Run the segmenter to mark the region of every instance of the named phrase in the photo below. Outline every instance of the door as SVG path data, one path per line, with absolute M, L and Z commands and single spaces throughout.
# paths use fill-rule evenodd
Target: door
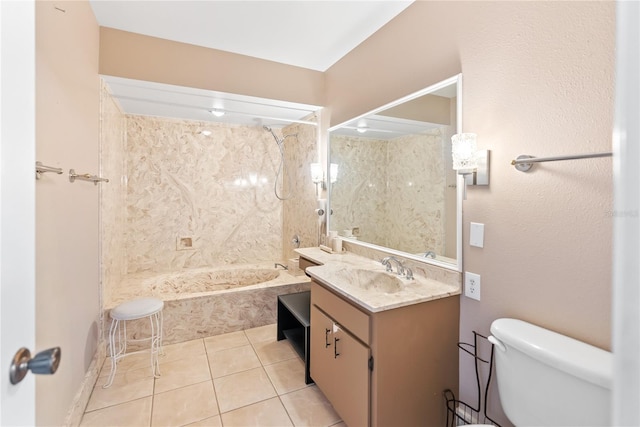
M 34 376 L 30 374 L 19 384 L 11 385 L 9 381 L 9 367 L 14 355 L 20 347 L 25 347 L 34 352 L 35 348 L 35 4 L 34 0 L 10 1 L 1 0 L 0 6 L 0 336 L 0 425 L 35 425 L 35 385 Z

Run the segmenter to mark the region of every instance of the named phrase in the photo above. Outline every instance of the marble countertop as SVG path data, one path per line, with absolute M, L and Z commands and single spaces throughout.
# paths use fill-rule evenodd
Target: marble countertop
M 461 290 L 459 285 L 454 285 L 441 282 L 421 276 L 414 271 L 414 280 L 408 280 L 398 276 L 394 273 L 387 273 L 384 266 L 380 262 L 347 252 L 339 254 L 330 254 L 316 247 L 310 248 L 295 249 L 297 253 L 314 262 L 322 265 L 307 268 L 306 272 L 314 279 L 349 300 L 368 311 L 373 312 L 379 312 L 460 294 Z

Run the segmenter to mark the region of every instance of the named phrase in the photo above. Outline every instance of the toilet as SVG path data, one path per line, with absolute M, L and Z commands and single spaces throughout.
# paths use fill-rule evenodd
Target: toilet
M 492 322 L 490 341 L 495 345 L 495 364 L 498 390 L 502 407 L 506 415 L 515 426 L 583 426 L 610 425 L 612 381 L 613 377 L 613 354 L 582 342 L 520 320 L 504 318 Z

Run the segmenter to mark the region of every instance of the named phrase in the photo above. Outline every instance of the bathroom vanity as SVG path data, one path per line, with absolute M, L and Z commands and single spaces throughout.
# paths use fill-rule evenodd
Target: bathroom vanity
M 446 389 L 458 390 L 458 368 L 459 286 L 450 285 L 423 278 L 410 281 L 385 272 L 380 263 L 352 255 L 338 255 L 336 259 L 306 270 L 311 279 L 311 319 L 310 360 L 311 376 L 348 426 L 419 426 L 444 425 L 446 413 L 442 393 Z

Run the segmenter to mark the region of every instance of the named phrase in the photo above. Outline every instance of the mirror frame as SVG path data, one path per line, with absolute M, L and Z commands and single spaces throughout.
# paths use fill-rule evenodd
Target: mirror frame
M 456 104 L 456 133 L 462 133 L 462 73 L 434 84 L 377 108 L 343 122 L 328 129 L 326 149 L 326 170 L 329 171 L 331 160 L 331 132 L 352 122 L 373 114 L 378 113 L 408 101 L 433 92 L 449 85 L 456 84 L 457 99 Z M 462 272 L 462 226 L 463 176 L 456 174 L 456 263 L 454 264 L 420 256 L 374 244 L 357 240 L 349 240 L 347 243 L 380 251 L 415 261 L 421 262 L 456 271 Z M 332 183 L 327 179 L 327 212 L 332 212 L 331 199 Z M 331 215 L 326 215 L 326 231 L 330 230 Z

